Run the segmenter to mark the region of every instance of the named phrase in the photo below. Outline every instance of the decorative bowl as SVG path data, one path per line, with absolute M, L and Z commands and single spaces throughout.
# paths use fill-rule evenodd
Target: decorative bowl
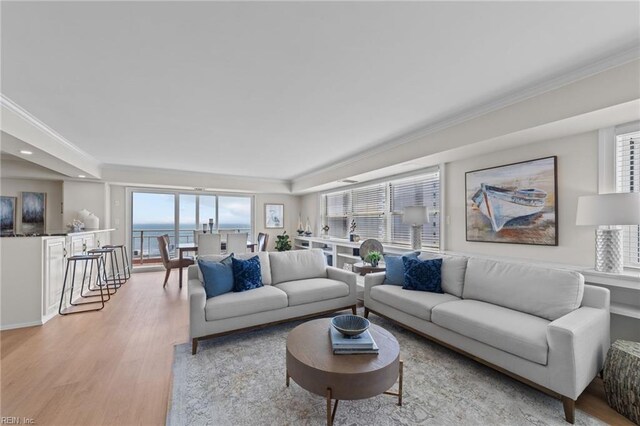
M 357 336 L 361 334 L 369 328 L 370 324 L 369 320 L 366 319 L 360 316 L 349 314 L 336 316 L 332 319 L 331 323 L 334 328 L 343 334 L 348 337 L 353 337 Z

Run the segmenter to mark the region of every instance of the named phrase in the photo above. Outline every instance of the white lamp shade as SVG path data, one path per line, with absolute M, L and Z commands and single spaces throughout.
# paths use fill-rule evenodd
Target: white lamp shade
M 426 207 L 420 206 L 413 206 L 409 207 L 405 207 L 403 211 L 402 220 L 403 224 L 414 225 L 421 225 L 425 223 L 428 218 L 428 212 Z
M 640 193 L 613 193 L 579 197 L 577 210 L 576 225 L 636 225 L 640 224 Z

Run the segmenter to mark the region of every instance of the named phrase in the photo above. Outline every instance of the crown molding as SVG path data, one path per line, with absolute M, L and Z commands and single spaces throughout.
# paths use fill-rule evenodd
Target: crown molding
M 99 165 L 100 161 L 75 145 L 23 108 L 4 94 L 0 93 L 0 106 L 7 109 L 26 122 L 59 144 L 66 149 L 71 151 L 87 160 Z
M 517 90 L 494 100 L 461 110 L 442 119 L 437 119 L 432 122 L 413 131 L 396 136 L 371 147 L 361 154 L 349 156 L 343 160 L 315 168 L 309 172 L 297 175 L 291 178 L 292 185 L 299 179 L 312 177 L 359 162 L 386 152 L 429 135 L 529 99 L 619 66 L 640 59 L 640 46 L 636 43 L 631 43 L 613 53 L 588 62 L 568 72 L 560 73 L 555 76 L 541 80 L 522 89 Z

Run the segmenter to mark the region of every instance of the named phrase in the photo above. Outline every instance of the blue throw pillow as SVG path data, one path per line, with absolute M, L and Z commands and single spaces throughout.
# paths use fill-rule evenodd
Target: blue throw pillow
M 234 283 L 234 278 L 232 266 L 232 256 L 230 255 L 219 262 L 203 260 L 198 260 L 198 264 L 203 276 L 205 290 L 207 298 L 218 296 L 232 291 Z
M 441 273 L 442 259 L 438 259 L 420 260 L 407 257 L 402 257 L 405 269 L 403 289 L 423 291 L 438 293 L 443 293 L 441 286 Z
M 261 287 L 263 286 L 261 272 L 259 257 L 257 255 L 246 260 L 243 260 L 232 258 L 233 276 L 234 279 L 233 292 L 241 292 Z
M 384 284 L 388 284 L 393 285 L 402 286 L 404 282 L 404 274 L 405 270 L 403 261 L 403 257 L 406 257 L 416 259 L 421 252 L 410 252 L 403 255 L 383 255 L 386 269 L 386 274 Z

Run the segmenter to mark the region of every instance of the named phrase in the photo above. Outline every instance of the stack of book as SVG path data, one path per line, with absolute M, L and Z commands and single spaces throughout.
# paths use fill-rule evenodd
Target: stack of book
M 333 352 L 335 355 L 358 354 L 378 354 L 379 349 L 368 330 L 354 338 L 346 337 L 332 326 L 330 326 L 329 331 Z

